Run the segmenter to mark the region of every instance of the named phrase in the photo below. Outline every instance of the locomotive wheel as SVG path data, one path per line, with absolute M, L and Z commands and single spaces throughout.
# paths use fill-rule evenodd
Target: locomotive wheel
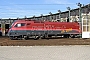
M 66 34 L 65 36 L 64 34 L 64 38 L 69 38 L 70 35 Z
M 35 35 L 34 40 L 38 40 L 40 37 L 41 36 L 36 36 Z
M 13 36 L 8 37 L 12 40 L 14 40 Z
M 28 40 L 28 38 L 24 38 L 24 40 Z
M 24 40 L 28 40 L 28 37 L 24 37 Z
M 50 34 L 48 37 L 52 37 Z
M 17 39 L 22 40 L 22 37 L 24 36 L 21 35 L 17 37 L 19 38 Z
M 44 39 L 48 37 L 48 34 L 46 32 L 43 36 Z

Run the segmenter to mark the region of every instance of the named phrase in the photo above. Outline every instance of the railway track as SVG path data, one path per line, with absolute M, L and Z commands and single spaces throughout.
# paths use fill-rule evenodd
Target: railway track
M 8 37 L 4 36 L 5 37 L 0 37 L 0 46 L 53 46 L 66 45 L 90 45 L 90 39 L 86 39 L 74 38 L 52 38 L 42 39 L 36 40 L 32 39 L 24 40 L 10 40 Z

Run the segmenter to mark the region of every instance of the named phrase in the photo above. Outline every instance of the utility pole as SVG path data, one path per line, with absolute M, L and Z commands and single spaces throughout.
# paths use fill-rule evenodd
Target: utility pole
M 82 19 L 81 14 L 81 10 L 82 4 L 78 3 L 79 9 L 79 20 L 81 24 L 82 20 L 81 17 Z
M 82 21 L 81 12 L 82 14 L 81 10 L 82 4 L 80 3 L 76 4 L 79 6 L 79 18 L 80 30 L 82 31 Z M 81 39 L 82 37 L 82 33 L 81 34 Z
M 67 7 L 67 8 L 69 12 L 69 16 L 68 19 L 69 17 L 69 21 L 66 22 L 70 22 L 70 8 L 71 7 Z
M 25 20 L 27 20 L 27 17 L 25 15 Z
M 35 14 L 33 17 L 34 21 L 35 19 Z
M 19 20 L 19 17 L 17 17 L 17 20 Z
M 44 22 L 43 14 L 41 14 L 41 17 Z
M 59 15 L 60 23 L 61 21 L 61 11 L 59 10 L 58 9 Z
M 53 13 L 49 12 L 50 16 L 50 21 L 52 21 L 52 14 Z

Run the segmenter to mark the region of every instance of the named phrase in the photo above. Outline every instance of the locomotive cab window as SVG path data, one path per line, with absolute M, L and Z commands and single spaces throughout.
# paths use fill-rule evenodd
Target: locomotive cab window
M 25 26 L 25 23 L 19 23 L 14 26 L 16 27 L 20 27 Z

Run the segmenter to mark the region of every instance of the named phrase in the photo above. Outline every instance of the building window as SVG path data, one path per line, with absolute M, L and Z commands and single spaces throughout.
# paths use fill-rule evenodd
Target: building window
M 83 26 L 83 32 L 86 32 L 86 26 Z
M 90 32 L 90 26 L 87 26 L 87 31 Z
M 83 20 L 83 25 L 86 25 L 87 21 L 86 23 L 86 20 Z

